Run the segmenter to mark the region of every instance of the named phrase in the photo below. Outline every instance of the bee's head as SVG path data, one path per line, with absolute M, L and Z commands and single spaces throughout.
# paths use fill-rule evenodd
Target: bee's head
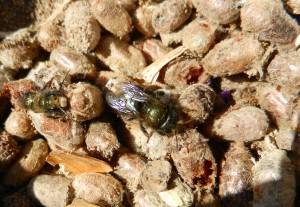
M 66 108 L 68 104 L 67 98 L 64 96 L 59 96 L 58 99 L 59 106 L 62 108 Z

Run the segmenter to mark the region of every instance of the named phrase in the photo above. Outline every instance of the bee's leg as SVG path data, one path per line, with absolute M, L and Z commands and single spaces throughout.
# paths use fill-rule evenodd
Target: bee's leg
M 59 109 L 66 117 L 72 121 L 75 121 L 76 122 L 71 115 L 67 113 L 64 109 L 60 108 Z
M 139 122 L 140 127 L 143 132 L 147 137 L 148 139 L 147 140 L 147 144 L 148 142 L 150 137 L 152 136 L 153 132 L 152 130 L 149 135 L 149 133 L 148 133 L 142 123 L 143 122 Z

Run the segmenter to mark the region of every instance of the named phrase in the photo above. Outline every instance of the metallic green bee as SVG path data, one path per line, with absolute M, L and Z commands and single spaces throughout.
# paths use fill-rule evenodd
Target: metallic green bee
M 124 82 L 118 84 L 118 89 L 116 93 L 110 91 L 106 93 L 106 98 L 108 105 L 118 113 L 126 114 L 138 119 L 154 129 L 160 133 L 167 134 L 171 132 L 176 128 L 179 117 L 178 116 L 178 112 L 174 104 L 170 101 L 167 103 L 163 101 L 158 98 L 154 91 L 147 91 L 143 89 L 136 85 L 129 83 Z
M 65 110 L 68 106 L 68 102 L 67 97 L 60 91 L 62 90 L 40 90 L 42 91 L 32 92 L 32 91 L 25 93 L 22 97 L 22 102 L 25 108 L 33 111 L 37 113 L 44 113 L 48 116 L 59 117 L 63 116 L 66 114 Z

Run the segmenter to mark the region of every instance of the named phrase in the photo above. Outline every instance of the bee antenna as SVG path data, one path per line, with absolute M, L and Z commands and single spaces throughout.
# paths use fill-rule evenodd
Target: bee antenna
M 61 91 L 63 82 L 64 82 L 71 69 L 69 69 L 66 73 L 59 86 L 59 89 L 57 90 Z
M 57 108 L 67 117 L 69 117 L 67 118 L 75 122 L 76 122 L 73 118 L 73 117 L 68 114 L 64 109 L 61 108 Z

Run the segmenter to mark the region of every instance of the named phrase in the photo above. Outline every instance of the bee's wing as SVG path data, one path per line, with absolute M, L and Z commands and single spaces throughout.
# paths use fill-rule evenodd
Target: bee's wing
M 120 85 L 121 90 L 124 92 L 124 95 L 126 99 L 131 99 L 140 102 L 145 102 L 150 100 L 154 98 L 152 97 L 143 90 L 140 88 L 132 84 L 128 83 L 124 83 Z
M 112 92 L 108 92 L 105 97 L 107 102 L 111 108 L 112 108 L 122 113 L 128 114 L 132 114 L 132 113 L 126 106 L 126 99 L 123 97 L 116 97 Z

